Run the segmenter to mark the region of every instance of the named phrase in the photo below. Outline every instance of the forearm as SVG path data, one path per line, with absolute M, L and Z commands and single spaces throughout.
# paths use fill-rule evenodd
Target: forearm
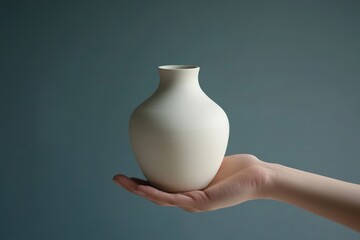
M 347 226 L 357 231 L 360 231 L 360 185 L 346 182 L 318 175 L 302 171 L 276 164 L 268 164 L 271 174 L 267 197 L 271 199 L 282 201 L 299 207 L 307 210 L 311 212 Z

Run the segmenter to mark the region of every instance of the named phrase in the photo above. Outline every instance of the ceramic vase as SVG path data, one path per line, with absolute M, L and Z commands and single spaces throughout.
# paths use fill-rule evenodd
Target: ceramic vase
M 196 66 L 184 65 L 168 65 L 158 67 L 160 78 L 159 84 L 155 92 L 145 101 L 134 110 L 130 118 L 129 127 L 130 140 L 137 162 L 145 176 L 153 186 L 168 192 L 180 192 L 203 189 L 209 184 L 216 174 L 222 162 L 227 146 L 229 135 L 229 124 L 227 116 L 223 109 L 208 97 L 201 89 L 198 78 L 200 68 Z

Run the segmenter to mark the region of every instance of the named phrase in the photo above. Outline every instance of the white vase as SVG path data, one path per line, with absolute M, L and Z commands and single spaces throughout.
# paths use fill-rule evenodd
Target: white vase
M 198 76 L 200 68 L 196 66 L 180 65 L 159 66 L 160 81 L 157 89 L 152 96 L 135 109 L 131 116 L 129 126 L 130 140 L 137 161 L 145 177 L 157 188 L 170 192 L 179 192 L 202 189 L 208 185 L 216 174 L 222 162 L 226 149 L 229 136 L 229 123 L 225 112 L 203 92 L 199 85 Z

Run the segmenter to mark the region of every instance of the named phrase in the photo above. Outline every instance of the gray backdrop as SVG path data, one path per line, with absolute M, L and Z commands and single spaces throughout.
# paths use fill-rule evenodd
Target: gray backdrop
M 0 239 L 242 239 L 359 239 L 359 234 L 342 226 L 283 203 L 260 200 L 209 213 L 191 214 L 178 209 L 159 207 L 122 190 L 111 181 L 113 175 L 120 172 L 133 176 L 142 176 L 135 162 L 128 140 L 128 120 L 132 110 L 154 91 L 158 84 L 157 66 L 167 64 L 193 64 L 201 66 L 200 83 L 205 92 L 227 112 L 231 126 L 231 134 L 227 154 L 252 153 L 262 159 L 353 182 L 360 182 L 360 163 L 358 154 L 360 139 L 360 13 L 360 1 L 99 1 L 9 1 L 0 3 L 1 44 L 0 99 L 1 104 L 0 163 Z

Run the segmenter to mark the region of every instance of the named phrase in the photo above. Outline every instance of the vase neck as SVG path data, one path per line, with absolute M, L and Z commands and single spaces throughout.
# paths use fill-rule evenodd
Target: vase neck
M 161 66 L 158 68 L 159 70 L 160 79 L 159 88 L 191 88 L 195 89 L 200 88 L 198 78 L 200 68 L 196 66 L 184 65 L 168 65 L 166 66 Z

